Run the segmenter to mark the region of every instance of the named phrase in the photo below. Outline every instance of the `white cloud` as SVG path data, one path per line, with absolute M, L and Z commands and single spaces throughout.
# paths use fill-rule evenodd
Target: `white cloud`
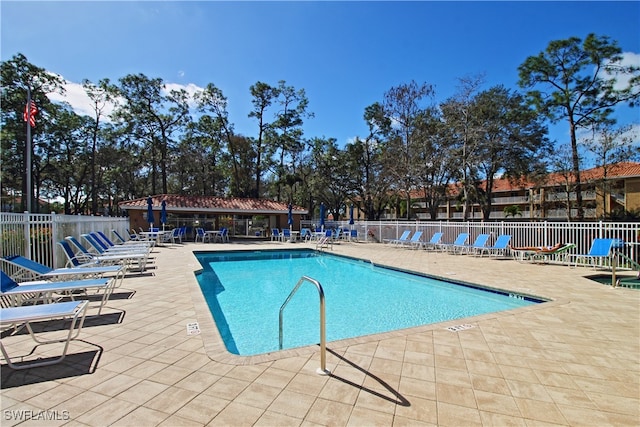
M 184 89 L 188 94 L 190 99 L 189 104 L 190 107 L 195 107 L 195 101 L 194 95 L 198 92 L 202 92 L 204 89 L 194 84 L 190 83 L 186 85 L 174 83 L 165 83 L 165 94 L 173 90 L 180 90 Z
M 53 93 L 48 94 L 49 99 L 53 102 L 65 102 L 69 104 L 75 113 L 82 115 L 87 115 L 91 117 L 95 116 L 93 103 L 87 94 L 81 83 L 76 83 L 65 80 L 61 75 L 56 75 L 64 81 L 63 86 L 65 90 L 65 94 Z M 164 92 L 165 94 L 172 90 L 178 90 L 185 89 L 192 101 L 195 93 L 204 90 L 194 84 L 190 83 L 186 85 L 173 83 L 166 83 Z M 106 105 L 103 111 L 105 116 L 103 119 L 108 121 L 108 117 L 115 109 L 117 103 L 111 103 Z M 190 106 L 195 105 L 191 101 Z
M 640 54 L 632 52 L 623 52 L 621 60 L 613 65 L 620 67 L 627 67 L 631 66 L 640 67 Z M 614 87 L 615 90 L 621 90 L 627 88 L 630 80 L 633 75 L 617 75 L 605 72 L 604 71 L 605 78 L 615 78 L 616 80 Z
M 63 86 L 66 92 L 62 95 L 58 93 L 49 93 L 48 98 L 53 102 L 65 102 L 69 104 L 75 113 L 82 115 L 94 116 L 95 114 L 93 107 L 93 103 L 89 97 L 81 84 L 64 80 Z M 108 108 L 105 108 L 105 114 L 110 114 L 113 110 L 113 106 L 109 106 Z M 61 79 L 63 77 L 58 75 Z

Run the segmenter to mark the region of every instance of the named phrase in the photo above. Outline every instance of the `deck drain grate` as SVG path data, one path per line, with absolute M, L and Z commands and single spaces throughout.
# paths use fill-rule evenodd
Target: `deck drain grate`
M 463 325 L 458 325 L 445 328 L 446 329 L 452 332 L 456 332 L 473 328 L 475 327 L 474 325 L 466 324 L 461 324 Z

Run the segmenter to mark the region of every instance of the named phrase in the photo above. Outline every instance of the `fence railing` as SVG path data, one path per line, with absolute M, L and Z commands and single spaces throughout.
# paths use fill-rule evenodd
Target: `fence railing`
M 326 221 L 325 228 L 356 229 L 360 240 L 370 242 L 383 242 L 387 239 L 398 239 L 404 230 L 422 231 L 425 241 L 436 232 L 444 232 L 442 242 L 453 242 L 459 233 L 466 232 L 474 239 L 479 234 L 488 234 L 492 235 L 491 244 L 499 234 L 510 234 L 512 246 L 551 246 L 557 243 L 575 243 L 576 253 L 587 254 L 594 238 L 614 238 L 633 243 L 624 248 L 625 255 L 635 260 L 639 260 L 640 244 L 640 222 L 559 222 L 543 221 L 539 222 L 515 221 L 359 221 L 351 225 L 346 221 Z M 129 226 L 128 218 L 114 217 L 59 215 L 54 214 L 0 213 L 0 256 L 19 254 L 54 268 L 64 266 L 67 259 L 56 243 L 70 235 L 79 238 L 81 234 L 93 231 L 102 231 L 111 237 L 111 230 L 115 229 L 124 234 Z M 318 220 L 302 220 L 301 227 L 317 228 Z M 235 229 L 236 234 L 246 235 L 246 226 L 241 230 Z M 2 269 L 9 268 L 3 263 Z
M 472 242 L 478 234 L 491 234 L 489 244 L 493 244 L 498 234 L 511 234 L 511 246 L 552 246 L 557 243 L 572 243 L 576 245 L 576 253 L 587 254 L 595 238 L 614 238 L 635 244 L 626 246 L 623 250 L 631 259 L 639 260 L 640 251 L 640 223 L 634 222 L 561 222 L 495 221 L 491 222 L 475 221 L 359 221 L 352 225 L 345 221 L 325 221 L 325 228 L 331 228 L 356 229 L 360 240 L 371 242 L 383 242 L 388 239 L 397 239 L 406 230 L 416 231 L 421 230 L 423 234 L 423 240 L 427 240 L 436 232 L 443 232 L 442 242 L 453 242 L 458 234 L 464 232 L 469 233 Z M 303 221 L 303 227 L 315 228 L 319 220 L 313 221 Z
M 109 236 L 113 236 L 110 230 L 115 229 L 122 233 L 129 227 L 129 219 L 120 217 L 85 216 L 48 214 L 14 213 L 1 212 L 0 217 L 0 256 L 21 255 L 54 268 L 63 267 L 66 262 L 66 257 L 57 243 L 67 236 L 72 235 L 79 239 L 81 234 L 96 231 L 102 231 Z M 9 270 L 12 268 L 3 263 L 1 268 Z

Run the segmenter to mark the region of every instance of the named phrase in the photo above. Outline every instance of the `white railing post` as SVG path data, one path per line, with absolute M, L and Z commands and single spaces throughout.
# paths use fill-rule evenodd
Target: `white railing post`
M 58 223 L 57 218 L 55 212 L 51 212 L 51 240 L 50 238 L 51 245 L 53 268 L 57 268 L 58 265 L 57 246 L 56 236 L 58 235 Z
M 30 215 L 28 211 L 24 211 L 23 216 L 23 231 L 25 243 L 25 257 L 31 260 L 31 250 L 30 227 Z

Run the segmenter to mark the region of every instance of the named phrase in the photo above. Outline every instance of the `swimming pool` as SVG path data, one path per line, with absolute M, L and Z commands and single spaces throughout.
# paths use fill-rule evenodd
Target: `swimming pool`
M 309 250 L 272 250 L 257 251 L 194 252 L 203 268 L 197 275 L 199 285 L 227 349 L 230 353 L 245 356 L 260 354 L 279 350 L 279 312 L 280 308 L 300 278 L 306 275 L 320 282 L 325 292 L 327 341 L 331 341 L 378 333 L 532 305 L 543 301 L 532 298 L 437 279 L 418 274 L 376 266 L 366 261 Z M 319 305 L 318 292 L 313 285 L 305 282 L 290 301 L 283 315 L 283 349 L 293 348 L 319 343 Z

